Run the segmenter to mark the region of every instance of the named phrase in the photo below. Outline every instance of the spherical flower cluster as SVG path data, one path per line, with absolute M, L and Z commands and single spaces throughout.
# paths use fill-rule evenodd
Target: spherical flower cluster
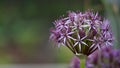
M 82 54 L 87 55 L 87 56 L 94 52 L 96 49 L 100 49 L 103 46 L 111 46 L 112 44 L 113 39 L 111 30 L 110 26 L 109 21 L 102 18 L 97 14 L 99 13 L 95 13 L 91 11 L 87 11 L 83 13 L 81 12 L 70 12 L 68 13 L 68 17 L 62 18 L 58 20 L 55 21 L 54 24 L 55 27 L 53 28 L 51 28 L 50 33 L 51 31 L 50 39 L 51 39 L 57 43 L 59 47 L 59 45 L 62 45 L 67 46 L 73 53 L 77 55 Z
M 86 62 L 86 68 L 120 68 L 120 50 L 119 50 L 112 48 L 103 48 L 101 52 L 98 51 L 94 53 L 89 56 Z

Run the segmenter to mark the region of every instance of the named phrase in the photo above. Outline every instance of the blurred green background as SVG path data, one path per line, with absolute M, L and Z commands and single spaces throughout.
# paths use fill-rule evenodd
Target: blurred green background
M 111 22 L 113 28 L 113 32 L 117 41 L 115 41 L 115 47 L 119 48 L 120 34 L 120 30 L 119 32 L 120 26 L 120 12 L 119 14 L 120 10 L 120 1 L 118 0 L 0 0 L 0 64 L 9 64 L 13 63 L 17 64 L 42 63 L 66 63 L 70 62 L 70 61 L 73 56 L 72 52 L 71 52 L 65 47 L 57 48 L 57 45 L 53 45 L 53 44 L 49 42 L 49 37 L 50 33 L 49 30 L 53 25 L 54 20 L 58 19 L 61 16 L 66 15 L 66 12 L 70 10 L 71 11 L 84 11 L 88 9 L 93 9 L 94 11 L 98 11 L 100 15 L 105 17 L 112 21 Z

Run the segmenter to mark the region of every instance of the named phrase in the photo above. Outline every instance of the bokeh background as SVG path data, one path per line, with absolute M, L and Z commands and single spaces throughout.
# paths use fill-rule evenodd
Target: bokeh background
M 119 44 L 120 38 L 120 14 L 120 0 L 0 0 L 0 64 L 30 64 L 57 63 L 69 63 L 71 59 L 74 55 L 65 47 L 63 47 L 57 48 L 57 45 L 53 45 L 49 40 L 49 36 L 50 34 L 49 30 L 52 26 L 53 28 L 53 23 L 54 21 L 62 16 L 66 16 L 67 11 L 84 11 L 89 9 L 93 9 L 95 12 L 99 12 L 100 15 L 105 17 L 109 19 L 111 22 L 112 27 L 115 38 L 116 39 L 114 47 L 119 48 L 120 46 L 120 42 Z

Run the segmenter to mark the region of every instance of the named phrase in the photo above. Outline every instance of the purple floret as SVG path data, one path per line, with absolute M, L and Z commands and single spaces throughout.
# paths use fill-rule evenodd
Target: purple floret
M 78 57 L 74 56 L 69 67 L 70 68 L 80 68 L 80 59 Z
M 99 50 L 89 56 L 88 57 L 86 63 L 86 68 L 120 68 L 120 50 L 112 48 L 113 47 L 105 47 L 100 50 L 102 51 L 99 51 Z

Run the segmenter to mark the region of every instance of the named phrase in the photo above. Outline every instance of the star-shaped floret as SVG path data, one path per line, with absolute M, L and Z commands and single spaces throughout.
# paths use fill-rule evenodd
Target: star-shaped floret
M 71 21 L 67 21 L 67 22 L 63 20 L 59 20 L 55 22 L 54 25 L 55 25 L 57 30 L 59 31 L 63 29 L 68 29 L 69 28 L 68 25 L 70 22 Z
M 67 38 L 71 39 L 75 39 L 74 38 L 70 36 L 75 32 L 69 32 L 68 30 L 66 31 L 64 32 L 66 33 L 61 33 L 61 35 L 59 39 L 57 40 L 63 40 L 63 44 L 66 44 Z
M 101 47 L 101 39 L 96 37 L 93 38 L 95 39 L 88 39 L 88 40 L 93 42 L 94 43 L 90 46 L 89 50 L 92 50 L 89 52 L 92 52 L 96 50 L 98 48 L 100 51 Z
M 74 32 L 74 30 L 81 30 L 83 28 L 89 27 L 89 25 L 87 24 L 83 24 L 83 22 L 78 22 L 80 23 L 76 22 L 73 22 L 73 24 L 74 25 L 70 26 Z
M 81 34 L 77 34 L 78 38 L 76 39 L 75 40 L 75 44 L 72 46 L 76 47 L 74 46 L 78 45 L 81 52 L 81 46 L 82 44 L 88 46 L 83 40 L 87 37 L 86 36 L 81 38 L 80 35 Z
M 106 33 L 102 35 L 102 37 L 103 45 L 110 46 L 112 46 L 113 39 L 112 34 L 113 33 L 107 32 Z

